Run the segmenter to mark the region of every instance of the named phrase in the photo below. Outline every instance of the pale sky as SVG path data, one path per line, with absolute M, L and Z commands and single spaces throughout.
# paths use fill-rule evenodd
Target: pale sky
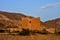
M 4 11 L 13 12 L 17 12 L 22 13 L 26 15 L 37 17 L 40 17 L 42 21 L 44 21 L 51 20 L 56 18 L 60 18 L 60 0 L 0 0 L 0 11 Z

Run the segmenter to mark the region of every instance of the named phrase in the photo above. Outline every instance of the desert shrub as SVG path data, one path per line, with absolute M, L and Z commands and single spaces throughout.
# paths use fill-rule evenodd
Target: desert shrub
M 60 34 L 60 31 L 57 33 Z
M 19 31 L 12 31 L 15 33 L 19 33 Z
M 58 35 L 60 35 L 60 31 L 55 33 Z
M 5 31 L 0 29 L 0 33 L 5 33 L 3 32 Z
M 25 35 L 23 36 L 27 35 L 30 35 L 30 30 L 28 29 L 22 29 L 22 31 L 18 34 L 21 35 Z

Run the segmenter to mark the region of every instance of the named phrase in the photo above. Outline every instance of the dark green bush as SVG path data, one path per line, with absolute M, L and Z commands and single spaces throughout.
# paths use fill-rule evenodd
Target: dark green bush
M 0 33 L 4 33 L 5 31 L 0 29 Z
M 56 32 L 56 34 L 60 34 L 60 30 L 59 32 Z
M 22 29 L 22 31 L 18 34 L 21 35 L 25 35 L 23 36 L 27 35 L 30 35 L 30 30 L 28 29 Z

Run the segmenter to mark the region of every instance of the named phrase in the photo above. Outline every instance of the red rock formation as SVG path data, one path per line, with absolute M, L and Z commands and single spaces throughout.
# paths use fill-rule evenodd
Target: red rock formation
M 35 30 L 40 30 L 40 18 L 36 18 L 24 17 L 26 18 L 23 17 L 21 22 L 22 28 L 26 29 Z

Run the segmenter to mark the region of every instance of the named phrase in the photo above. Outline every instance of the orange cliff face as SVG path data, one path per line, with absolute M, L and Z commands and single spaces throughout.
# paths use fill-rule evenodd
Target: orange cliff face
M 29 16 L 27 17 L 23 17 L 21 22 L 22 26 L 22 28 L 32 30 L 40 30 L 40 18 L 32 18 L 34 17 L 30 18 Z

